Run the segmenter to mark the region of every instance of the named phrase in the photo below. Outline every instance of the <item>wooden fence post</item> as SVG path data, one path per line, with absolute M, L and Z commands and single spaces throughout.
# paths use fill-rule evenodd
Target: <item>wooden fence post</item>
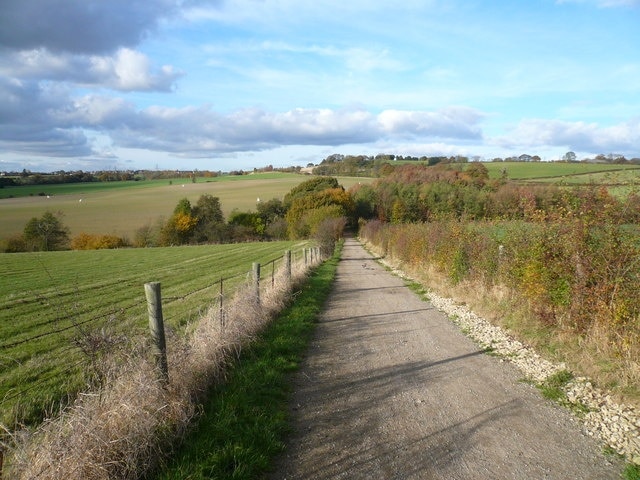
M 257 305 L 261 304 L 260 303 L 260 264 L 256 262 L 252 264 L 253 279 L 254 287 L 254 297 Z
M 151 333 L 154 354 L 161 381 L 168 384 L 168 368 L 165 335 L 162 308 L 161 299 L 161 287 L 159 282 L 151 282 L 144 285 L 149 317 L 149 325 Z
M 285 251 L 284 262 L 286 281 L 287 285 L 291 284 L 292 270 L 292 257 L 291 250 L 287 250 Z
M 219 305 L 219 313 L 221 325 L 224 327 L 225 323 L 224 315 L 223 296 L 223 278 L 221 278 L 220 281 Z
M 272 261 L 271 263 L 272 267 L 271 272 L 271 287 L 273 288 L 275 284 L 275 261 Z

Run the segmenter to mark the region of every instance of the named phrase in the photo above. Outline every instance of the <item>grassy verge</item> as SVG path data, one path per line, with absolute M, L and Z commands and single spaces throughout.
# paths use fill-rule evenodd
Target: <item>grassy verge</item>
M 157 476 L 157 480 L 182 479 L 240 479 L 255 478 L 270 469 L 273 457 L 284 449 L 284 437 L 288 429 L 287 406 L 290 390 L 290 374 L 296 370 L 306 349 L 317 317 L 330 290 L 339 258 L 339 251 L 333 257 L 316 269 L 302 289 L 295 302 L 284 311 L 249 349 L 245 350 L 229 373 L 228 381 L 212 390 L 199 421 L 164 471 Z
M 640 466 L 638 465 L 628 464 L 623 474 L 624 479 L 627 480 L 640 480 Z

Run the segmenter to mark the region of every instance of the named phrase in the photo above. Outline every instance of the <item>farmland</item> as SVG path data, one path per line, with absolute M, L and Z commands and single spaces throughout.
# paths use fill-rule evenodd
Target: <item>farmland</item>
M 76 391 L 83 387 L 88 357 L 93 351 L 81 342 L 126 342 L 127 338 L 145 330 L 145 307 L 142 286 L 144 282 L 159 281 L 163 283 L 163 295 L 169 299 L 165 314 L 171 328 L 177 328 L 199 317 L 201 307 L 217 300 L 216 282 L 223 277 L 233 277 L 238 283 L 249 269 L 252 261 L 264 262 L 280 256 L 292 243 L 277 243 L 102 251 L 74 251 L 42 253 L 4 254 L 0 275 L 0 344 L 3 348 L 0 376 L 0 398 L 4 398 L 2 422 L 16 416 L 36 420 L 38 408 L 62 396 L 68 391 Z M 64 212 L 63 222 L 70 227 L 72 236 L 82 232 L 131 236 L 136 229 L 171 213 L 176 203 L 184 196 L 194 202 L 202 193 L 220 197 L 224 212 L 255 209 L 257 199 L 281 198 L 293 187 L 310 177 L 294 174 L 268 173 L 207 179 L 197 179 L 195 183 L 179 181 L 121 182 L 29 187 L 43 189 L 50 196 L 30 195 L 0 199 L 1 237 L 20 232 L 30 217 L 42 214 L 45 209 Z M 637 184 L 640 170 L 631 165 L 516 163 L 486 163 L 491 178 L 499 178 L 505 170 L 508 178 L 520 183 L 546 181 L 568 183 L 598 181 L 605 185 Z M 370 182 L 374 179 L 342 178 L 338 180 L 346 188 L 359 182 Z M 23 402 L 27 383 L 29 402 Z M 64 366 L 55 359 L 64 358 Z
M 266 200 L 281 198 L 292 188 L 310 177 L 304 175 L 280 173 L 262 173 L 243 176 L 230 176 L 211 178 L 198 178 L 195 184 L 186 179 L 131 182 L 114 182 L 62 185 L 44 185 L 25 187 L 12 187 L 1 189 L 0 194 L 15 198 L 0 198 L 0 240 L 21 232 L 30 218 L 41 216 L 46 210 L 63 213 L 63 223 L 68 226 L 72 237 L 83 232 L 94 234 L 107 234 L 130 238 L 139 227 L 151 224 L 161 217 L 169 217 L 179 199 L 187 198 L 194 203 L 203 193 L 219 197 L 225 216 L 235 209 L 242 211 L 255 210 L 257 199 Z M 357 182 L 368 182 L 372 179 L 341 177 L 339 181 L 346 189 Z
M 603 164 L 589 163 L 540 162 L 488 162 L 483 164 L 487 167 L 491 178 L 500 178 L 504 172 L 509 179 L 514 180 L 531 180 L 552 179 L 557 180 L 570 178 L 587 182 L 589 177 L 593 176 L 597 177 L 612 172 L 626 172 L 626 175 L 637 180 L 640 178 L 640 166 L 636 165 Z
M 165 321 L 172 331 L 199 318 L 204 309 L 219 299 L 221 277 L 225 278 L 224 287 L 225 295 L 246 278 L 253 262 L 265 264 L 280 257 L 288 248 L 300 252 L 300 245 L 292 242 L 267 242 L 262 243 L 145 249 L 47 252 L 43 253 L 3 254 L 0 281 L 0 343 L 2 350 L 0 376 L 1 422 L 11 425 L 16 418 L 28 421 L 37 421 L 42 409 L 53 404 L 68 393 L 80 390 L 91 372 L 91 361 L 101 346 L 121 345 L 136 336 L 146 332 L 146 309 L 143 284 L 152 281 L 161 281 Z M 270 270 L 264 266 L 263 275 L 268 278 Z

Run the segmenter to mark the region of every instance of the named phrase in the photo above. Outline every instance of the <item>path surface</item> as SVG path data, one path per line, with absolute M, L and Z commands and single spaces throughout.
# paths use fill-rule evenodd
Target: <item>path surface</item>
M 520 381 L 519 373 L 508 364 L 483 353 L 442 314 L 411 292 L 400 279 L 387 272 L 353 239 L 347 239 L 333 292 L 322 316 L 306 361 L 296 378 L 294 399 L 291 408 L 294 431 L 272 477 L 278 479 L 607 479 L 620 478 L 622 462 L 602 454 L 602 447 L 581 432 L 579 423 L 566 411 L 543 399 L 535 388 Z

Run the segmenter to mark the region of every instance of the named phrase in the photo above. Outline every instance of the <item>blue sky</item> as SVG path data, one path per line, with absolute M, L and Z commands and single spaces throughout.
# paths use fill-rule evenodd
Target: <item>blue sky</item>
M 640 0 L 533 0 L 523 1 L 393 0 L 2 0 L 0 7 L 0 169 L 37 171 L 160 168 L 227 170 L 317 163 L 330 154 L 462 155 L 487 159 L 528 153 L 551 161 L 572 150 L 581 158 L 610 153 L 640 158 Z

